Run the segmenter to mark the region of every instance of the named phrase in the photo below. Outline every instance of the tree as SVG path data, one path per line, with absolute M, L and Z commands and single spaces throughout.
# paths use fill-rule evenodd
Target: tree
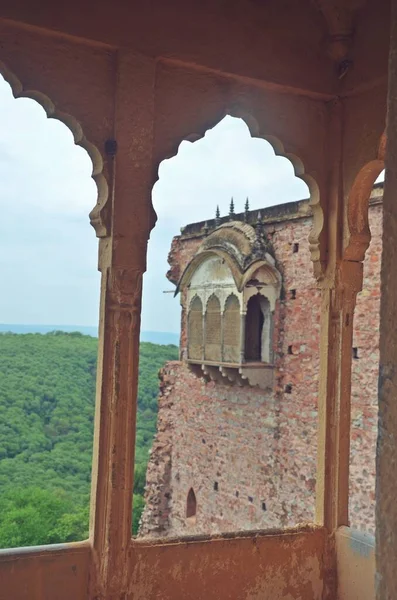
M 0 547 L 31 545 L 79 540 L 87 537 L 93 437 L 96 370 L 97 339 L 84 335 L 57 331 L 49 334 L 0 334 L 0 477 Z M 143 507 L 143 498 L 148 458 L 156 428 L 158 386 L 158 371 L 166 361 L 179 358 L 176 346 L 141 343 L 140 356 L 134 494 L 136 499 L 135 522 Z

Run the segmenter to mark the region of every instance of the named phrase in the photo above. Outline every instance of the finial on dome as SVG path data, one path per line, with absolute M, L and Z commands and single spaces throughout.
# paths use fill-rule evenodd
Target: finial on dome
M 247 224 L 248 223 L 249 209 L 249 198 L 247 197 L 246 199 L 244 211 L 244 220 Z
M 215 216 L 215 224 L 217 228 L 220 224 L 220 214 L 219 205 L 217 205 Z
M 231 199 L 229 211 L 229 216 L 231 220 L 233 220 L 235 216 L 235 210 L 233 196 Z

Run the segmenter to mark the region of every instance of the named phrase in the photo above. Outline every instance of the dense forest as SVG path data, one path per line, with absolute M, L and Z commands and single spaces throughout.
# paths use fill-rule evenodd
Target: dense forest
M 93 433 L 97 345 L 97 339 L 83 334 L 55 331 L 47 334 L 24 334 L 0 333 L 0 547 L 12 547 L 82 540 L 87 537 Z M 143 342 L 140 347 L 139 386 L 134 496 L 133 529 L 136 533 L 143 504 L 143 494 L 147 461 L 156 426 L 158 383 L 158 371 L 167 360 L 176 360 L 178 353 L 176 346 L 166 346 Z

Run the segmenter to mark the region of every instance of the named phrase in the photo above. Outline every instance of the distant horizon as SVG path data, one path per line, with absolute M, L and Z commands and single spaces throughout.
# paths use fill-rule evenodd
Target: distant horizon
M 39 322 L 41 323 L 27 322 L 19 322 L 21 323 L 13 322 L 0 322 L 0 327 L 7 326 L 15 326 L 38 327 L 64 327 L 71 328 L 69 327 L 90 328 L 98 328 L 99 324 L 96 325 L 92 324 L 85 324 L 71 323 L 73 324 L 65 323 L 47 323 Z M 145 329 L 141 328 L 141 330 L 150 333 L 167 333 L 175 335 L 180 335 L 180 331 L 174 331 L 158 329 Z
M 65 333 L 72 333 L 77 332 L 94 338 L 98 338 L 98 326 L 88 326 L 72 324 L 73 325 L 67 325 L 54 323 L 50 324 L 4 323 L 0 323 L 0 334 L 8 333 L 24 335 L 25 334 L 41 334 L 45 335 L 54 331 L 61 331 Z M 148 342 L 160 345 L 174 345 L 179 346 L 180 334 L 175 332 L 154 330 L 147 330 L 141 329 L 140 334 L 140 342 Z

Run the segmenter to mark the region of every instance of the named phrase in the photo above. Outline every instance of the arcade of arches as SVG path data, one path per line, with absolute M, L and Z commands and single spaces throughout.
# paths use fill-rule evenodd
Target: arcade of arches
M 193 1 L 110 3 L 70 0 L 67 4 L 4 0 L 0 10 L 1 70 L 17 97 L 25 94 L 41 102 L 48 115 L 63 120 L 70 128 L 76 142 L 86 148 L 93 161 L 93 175 L 98 187 L 98 201 L 90 216 L 99 240 L 99 268 L 102 272 L 98 373 L 90 531 L 89 540 L 76 544 L 0 552 L 0 600 L 70 600 L 140 600 L 189 598 L 259 600 L 354 600 L 394 600 L 397 596 L 396 558 L 397 550 L 396 466 L 397 462 L 397 356 L 396 252 L 397 206 L 394 198 L 397 181 L 397 0 L 294 0 L 259 2 L 240 0 L 227 5 L 219 0 L 205 6 Z M 155 220 L 150 195 L 161 160 L 175 155 L 182 140 L 200 137 L 226 114 L 245 118 L 252 135 L 269 139 L 277 153 L 287 157 L 309 187 L 313 222 L 308 244 L 321 301 L 317 483 L 315 497 L 315 523 L 288 530 L 145 542 L 131 539 L 131 515 L 142 276 L 146 266 L 147 241 Z M 370 240 L 368 205 L 372 185 L 386 164 L 383 206 L 383 245 L 380 323 L 379 433 L 377 449 L 376 544 L 355 534 L 348 521 L 349 483 L 350 401 L 355 300 L 362 287 L 363 262 Z M 276 268 L 266 259 L 266 296 L 271 308 L 279 293 Z M 237 259 L 227 264 L 241 294 L 251 275 Z M 210 348 L 219 358 L 218 337 Z

